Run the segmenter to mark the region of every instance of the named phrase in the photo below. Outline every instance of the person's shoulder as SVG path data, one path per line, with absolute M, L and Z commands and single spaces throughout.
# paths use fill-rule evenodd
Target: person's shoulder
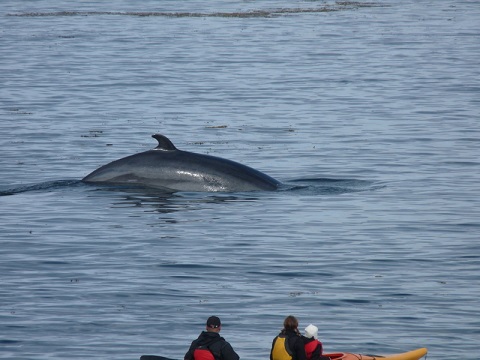
M 221 337 L 220 336 L 219 343 L 223 344 L 221 345 L 224 346 L 229 345 L 230 347 L 230 344 L 225 338 Z
M 223 351 L 223 349 L 225 349 L 232 348 L 231 344 L 226 340 L 222 337 L 219 338 L 219 339 L 214 342 L 210 346 L 211 349 L 217 349 L 217 351 Z
M 203 339 L 203 333 L 200 333 L 198 337 L 197 338 L 192 341 L 194 342 L 198 342 L 202 337 Z
M 195 346 L 199 341 L 198 337 L 197 339 L 194 339 L 191 343 L 191 347 Z
M 302 335 L 301 338 L 304 343 L 307 344 L 315 340 L 314 338 L 309 338 L 305 336 Z
M 294 344 L 301 344 L 302 346 L 306 343 L 303 336 L 299 335 L 294 335 L 296 336 L 292 336 L 291 338 Z

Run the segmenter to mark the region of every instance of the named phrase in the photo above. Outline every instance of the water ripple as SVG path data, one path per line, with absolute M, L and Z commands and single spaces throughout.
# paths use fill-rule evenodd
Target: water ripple
M 171 17 L 175 18 L 194 17 L 247 18 L 266 17 L 271 17 L 283 15 L 294 14 L 316 13 L 355 9 L 360 8 L 385 6 L 384 4 L 371 2 L 339 1 L 333 5 L 329 5 L 313 8 L 285 8 L 265 10 L 256 10 L 229 12 L 181 12 L 129 11 L 122 12 L 116 11 L 71 11 L 41 12 L 9 13 L 8 16 L 25 17 L 53 17 L 76 16 L 127 16 L 150 17 Z

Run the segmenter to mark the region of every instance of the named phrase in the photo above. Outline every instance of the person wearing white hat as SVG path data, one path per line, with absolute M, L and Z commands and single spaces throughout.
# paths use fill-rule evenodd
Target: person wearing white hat
M 329 357 L 323 356 L 323 345 L 318 339 L 318 327 L 310 323 L 305 329 L 304 335 L 303 337 L 306 355 L 307 360 L 322 360 L 329 359 Z

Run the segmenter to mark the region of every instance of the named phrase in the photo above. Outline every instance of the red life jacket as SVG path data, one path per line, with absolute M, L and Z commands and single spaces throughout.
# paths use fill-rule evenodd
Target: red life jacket
M 196 349 L 195 349 L 193 354 L 194 360 L 215 360 L 215 358 L 211 351 L 207 349 L 202 348 L 198 348 Z
M 306 344 L 305 343 L 305 348 L 306 356 L 307 360 L 310 360 L 314 351 L 319 345 L 322 346 L 322 344 L 318 339 L 317 341 L 316 339 L 312 341 Z M 320 355 L 322 355 L 321 352 Z

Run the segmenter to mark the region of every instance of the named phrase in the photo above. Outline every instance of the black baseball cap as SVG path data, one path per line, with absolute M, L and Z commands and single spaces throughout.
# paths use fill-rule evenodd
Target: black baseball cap
M 212 328 L 217 328 L 221 326 L 221 322 L 219 318 L 216 316 L 210 316 L 207 320 L 206 326 Z

